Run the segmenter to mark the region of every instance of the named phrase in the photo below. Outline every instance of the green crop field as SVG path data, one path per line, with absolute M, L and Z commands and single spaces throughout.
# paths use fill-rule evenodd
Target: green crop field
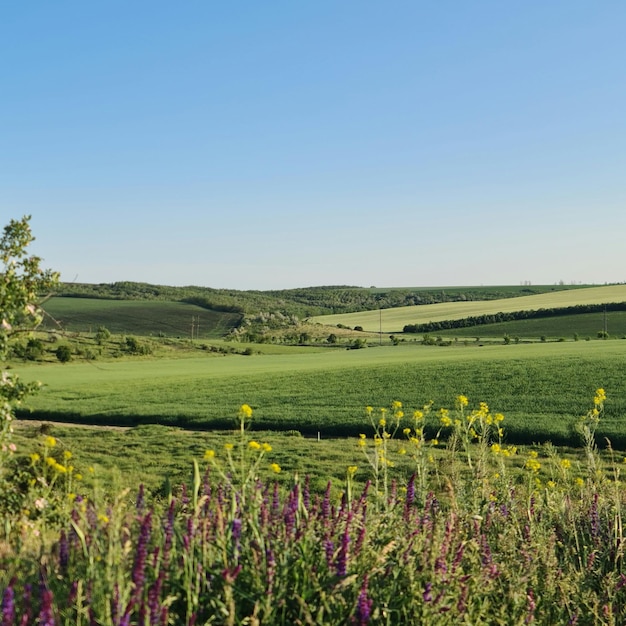
M 626 302 L 626 285 L 613 285 L 609 286 L 566 290 L 527 296 L 485 301 L 447 302 L 436 304 L 422 305 L 335 315 L 319 316 L 311 318 L 311 322 L 332 325 L 341 324 L 350 327 L 360 326 L 367 331 L 379 331 L 390 333 L 402 332 L 405 325 L 425 323 L 435 321 L 462 319 L 466 317 L 498 313 L 566 307 L 587 304 L 599 304 L 617 302 Z
M 609 396 L 606 415 L 601 426 L 601 435 L 610 436 L 616 445 L 626 445 L 626 430 L 623 419 L 626 412 L 626 383 L 623 374 L 626 364 L 626 343 L 618 340 L 504 345 L 430 347 L 412 343 L 361 350 L 328 350 L 316 353 L 295 348 L 286 354 L 165 359 L 34 365 L 14 368 L 26 379 L 43 381 L 45 388 L 28 402 L 34 418 L 100 424 L 136 425 L 148 422 L 202 429 L 231 429 L 238 406 L 245 402 L 255 407 L 254 429 L 293 430 L 325 436 L 355 435 L 367 429 L 363 408 L 367 405 L 387 406 L 396 398 L 412 410 L 433 399 L 436 407 L 451 407 L 457 394 L 466 394 L 474 404 L 485 400 L 495 411 L 504 412 L 510 440 L 529 442 L 549 439 L 557 443 L 576 443 L 571 430 L 574 421 L 584 412 L 595 389 L 604 386 Z
M 122 300 L 87 298 L 53 297 L 46 301 L 43 307 L 47 314 L 44 323 L 44 328 L 53 330 L 60 329 L 71 332 L 95 332 L 99 326 L 104 326 L 113 333 L 147 336 L 190 337 L 193 322 L 195 338 L 214 338 L 223 336 L 239 322 L 241 315 L 234 313 L 214 311 L 188 303 L 156 300 Z
M 609 312 L 606 316 L 601 312 L 556 316 L 543 318 L 512 321 L 455 329 L 444 330 L 433 334 L 443 334 L 447 337 L 470 338 L 474 337 L 487 338 L 501 338 L 505 335 L 527 339 L 539 340 L 542 336 L 552 340 L 562 338 L 568 340 L 573 340 L 575 336 L 581 340 L 588 338 L 595 338 L 599 332 L 604 330 L 605 324 L 610 337 L 621 338 L 626 337 L 626 312 L 622 311 Z

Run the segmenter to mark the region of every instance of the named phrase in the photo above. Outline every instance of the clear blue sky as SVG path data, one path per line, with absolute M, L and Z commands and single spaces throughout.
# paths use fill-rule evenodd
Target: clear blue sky
M 626 281 L 626 2 L 595 0 L 290 1 L 33 0 L 3 3 L 0 12 L 0 222 L 31 213 L 36 252 L 67 281 L 104 282 L 124 280 L 243 289 L 267 289 L 334 284 L 412 286 Z

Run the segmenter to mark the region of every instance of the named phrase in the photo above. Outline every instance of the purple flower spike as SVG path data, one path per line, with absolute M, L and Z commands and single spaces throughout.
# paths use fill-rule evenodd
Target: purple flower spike
M 368 597 L 368 579 L 366 574 L 358 597 L 356 611 L 356 622 L 358 626 L 366 626 L 368 623 L 370 618 L 373 600 Z
M 426 604 L 433 601 L 431 590 L 432 590 L 432 585 L 430 582 L 426 582 L 423 594 L 423 600 Z
M 143 591 L 145 580 L 145 568 L 148 551 L 148 543 L 150 539 L 151 529 L 151 512 L 149 511 L 142 522 L 135 556 L 135 560 L 132 573 L 132 580 L 135 586 L 134 597 L 136 599 L 140 597 Z
M 11 582 L 3 593 L 2 602 L 2 626 L 13 626 L 15 621 L 14 591 Z
M 41 626 L 55 626 L 53 606 L 53 594 L 48 588 L 44 588 L 42 593 L 41 608 L 39 613 L 38 624 Z
M 59 562 L 61 570 L 65 574 L 67 570 L 69 562 L 69 546 L 67 536 L 65 530 L 61 530 L 59 542 Z
M 140 484 L 137 498 L 136 503 L 136 509 L 139 514 L 143 514 L 145 506 L 145 498 L 144 485 Z

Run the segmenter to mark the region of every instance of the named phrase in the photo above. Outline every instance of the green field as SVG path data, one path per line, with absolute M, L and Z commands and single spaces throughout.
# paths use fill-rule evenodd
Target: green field
M 572 340 L 576 337 L 581 340 L 588 338 L 595 339 L 599 331 L 603 331 L 606 323 L 607 331 L 612 338 L 626 338 L 626 311 L 620 311 L 608 312 L 606 316 L 602 313 L 587 313 L 572 315 L 564 315 L 535 319 L 522 320 L 488 324 L 464 328 L 443 330 L 431 334 L 436 335 L 442 334 L 446 337 L 469 338 L 475 337 L 486 338 L 502 338 L 507 335 L 524 339 L 537 340 L 543 337 L 553 340 L 562 338 L 568 340 Z M 414 336 L 420 339 L 421 335 L 406 335 L 407 339 Z
M 103 326 L 113 333 L 145 336 L 190 337 L 193 323 L 194 337 L 202 339 L 222 337 L 238 324 L 241 318 L 241 314 L 209 310 L 189 303 L 155 300 L 122 300 L 87 298 L 53 297 L 46 301 L 43 307 L 47 314 L 44 321 L 44 328 L 51 330 L 61 330 L 69 332 L 95 332 L 99 326 Z
M 481 400 L 506 416 L 507 433 L 511 441 L 528 442 L 550 440 L 556 443 L 576 443 L 571 424 L 585 412 L 596 387 L 606 388 L 609 398 L 600 433 L 611 437 L 615 445 L 626 446 L 626 430 L 622 419 L 626 412 L 626 383 L 623 374 L 626 364 L 626 343 L 617 340 L 503 345 L 431 347 L 413 343 L 359 350 L 338 350 L 315 352 L 294 348 L 287 353 L 268 355 L 135 360 L 22 366 L 14 368 L 26 379 L 42 380 L 46 385 L 42 392 L 28 401 L 32 418 L 100 424 L 134 425 L 156 423 L 200 429 L 229 429 L 240 403 L 250 403 L 255 410 L 254 429 L 293 430 L 322 436 L 355 435 L 367 429 L 363 406 L 387 406 L 395 399 L 402 400 L 410 411 L 433 399 L 436 407 L 451 407 L 457 394 L 466 394 L 475 405 Z
M 626 285 L 614 285 L 610 286 L 575 289 L 487 301 L 450 302 L 369 311 L 336 315 L 319 316 L 311 318 L 311 322 L 332 325 L 341 324 L 350 327 L 360 326 L 365 330 L 373 332 L 400 333 L 406 324 L 417 324 L 435 321 L 461 319 L 472 316 L 509 312 L 567 307 L 585 304 L 599 304 L 617 302 L 626 302 Z

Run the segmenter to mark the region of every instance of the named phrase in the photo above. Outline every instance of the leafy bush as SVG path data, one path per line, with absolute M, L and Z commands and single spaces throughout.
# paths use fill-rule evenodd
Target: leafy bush
M 72 351 L 68 345 L 63 344 L 58 346 L 55 352 L 56 357 L 60 363 L 66 363 L 70 361 L 72 357 Z

